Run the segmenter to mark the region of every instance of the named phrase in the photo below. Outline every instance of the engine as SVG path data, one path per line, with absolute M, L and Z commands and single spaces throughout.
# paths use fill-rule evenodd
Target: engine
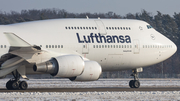
M 61 56 L 54 58 L 53 58 L 50 60 L 42 63 L 36 64 L 33 68 L 34 71 L 39 72 L 49 73 L 53 76 L 58 77 L 71 77 L 78 76 L 82 74 L 84 70 L 84 62 L 82 58 L 82 57 L 75 55 L 63 55 L 65 56 Z
M 82 74 L 78 76 L 70 78 L 68 78 L 72 81 L 91 81 L 98 80 L 102 72 L 102 68 L 101 67 L 97 62 L 93 61 L 85 61 L 85 68 Z

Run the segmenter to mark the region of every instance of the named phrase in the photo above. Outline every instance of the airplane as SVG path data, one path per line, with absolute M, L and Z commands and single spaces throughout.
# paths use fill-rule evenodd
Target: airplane
M 139 20 L 127 19 L 88 19 L 67 19 L 55 19 L 34 21 L 5 25 L 0 25 L 0 71 L 0 77 L 3 78 L 7 75 L 13 75 L 14 78 L 10 79 L 6 84 L 6 88 L 9 90 L 18 90 L 16 89 L 25 90 L 29 87 L 26 81 L 21 81 L 19 78 L 28 79 L 27 74 L 49 74 L 55 77 L 67 78 L 73 81 L 94 81 L 99 79 L 102 72 L 111 71 L 132 70 L 132 75 L 135 79 L 130 80 L 129 84 L 130 88 L 140 88 L 140 83 L 138 77 L 138 73 L 143 71 L 143 67 L 153 65 L 161 62 L 167 59 L 173 55 L 177 50 L 176 46 L 173 42 L 163 35 L 155 30 L 151 25 L 144 21 Z

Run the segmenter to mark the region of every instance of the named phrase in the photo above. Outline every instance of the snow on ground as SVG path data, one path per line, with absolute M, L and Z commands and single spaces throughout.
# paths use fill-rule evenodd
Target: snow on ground
M 143 100 L 147 101 L 152 100 L 165 101 L 176 100 L 174 101 L 180 100 L 180 91 L 169 91 L 163 92 L 157 91 L 147 92 L 143 92 L 137 91 L 139 92 L 61 92 L 63 93 L 57 92 L 44 92 L 46 93 L 35 92 L 27 93 L 29 92 L 22 93 L 18 92 L 8 93 L 0 93 L 0 100 L 13 101 L 11 100 L 26 101 L 57 101 L 61 100 L 68 101 L 82 101 L 86 100 L 97 101 L 116 101 L 114 100 L 123 101 L 125 100 L 130 101 L 136 101 Z
M 76 101 L 93 100 L 99 101 L 103 101 L 126 100 L 147 100 L 145 101 L 152 100 L 176 100 L 180 100 L 180 91 L 135 91 L 131 92 L 123 91 L 121 92 L 41 92 L 13 92 L 4 92 L 0 93 L 0 101 L 13 100 L 24 101 L 33 101 L 31 100 L 40 101 L 44 100 L 53 101 L 63 100 Z M 101 79 L 97 81 L 89 82 L 72 82 L 67 79 L 32 79 L 28 81 L 27 81 L 29 85 L 29 88 L 76 88 L 81 88 L 108 87 L 128 87 L 128 84 L 130 79 Z M 140 79 L 141 85 L 141 87 L 180 87 L 180 80 L 178 79 Z M 5 85 L 8 80 L 9 79 L 3 79 L 1 80 L 0 81 L 0 88 L 5 88 Z

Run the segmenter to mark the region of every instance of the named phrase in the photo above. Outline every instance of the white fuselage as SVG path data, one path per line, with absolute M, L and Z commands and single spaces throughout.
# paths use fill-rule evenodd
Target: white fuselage
M 0 49 L 0 55 L 8 53 L 9 49 L 9 44 L 3 33 L 6 32 L 10 32 L 14 33 L 32 45 L 36 45 L 40 46 L 44 49 L 53 51 L 58 53 L 73 54 L 77 54 L 82 56 L 86 59 L 97 61 L 102 67 L 102 71 L 112 71 L 129 69 L 133 69 L 137 68 L 152 65 L 161 62 L 165 60 L 171 56 L 176 52 L 177 48 L 175 44 L 167 38 L 158 32 L 154 29 L 147 23 L 143 21 L 135 20 L 129 20 L 107 19 L 57 19 L 53 20 L 37 21 L 23 23 L 15 24 L 0 26 L 0 45 L 3 45 Z M 42 60 L 35 60 L 38 61 L 44 61 Z

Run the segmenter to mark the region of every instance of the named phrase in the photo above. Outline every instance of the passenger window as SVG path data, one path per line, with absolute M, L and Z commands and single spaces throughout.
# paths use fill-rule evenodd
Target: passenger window
M 114 27 L 112 27 L 112 30 L 114 30 Z
M 79 29 L 79 27 L 76 28 Z
M 94 28 L 97 29 L 97 27 Z
M 118 29 L 119 31 L 119 26 Z
M 105 28 L 108 30 L 108 27 Z
M 111 49 L 113 47 L 111 44 Z
M 55 48 L 57 48 L 57 45 L 55 45 Z
M 122 28 L 125 30 L 125 27 Z
M 99 45 L 99 48 L 101 48 L 101 45 Z
M 88 27 L 85 28 L 88 29 Z
M 98 48 L 98 45 L 96 45 L 96 48 Z
M 127 45 L 127 48 L 129 48 L 129 45 Z
M 94 29 L 94 27 L 91 28 Z
M 107 48 L 107 45 L 105 45 L 105 48 Z
M 76 27 L 73 28 L 76 29 Z
M 116 48 L 118 48 L 118 45 L 116 45 Z
M 46 45 L 46 48 L 48 48 L 48 45 Z
M 58 48 L 60 48 L 60 45 L 58 45 Z
M 95 45 L 93 45 L 93 48 L 95 48 Z
M 126 45 L 124 45 L 124 48 L 126 48 Z
M 51 48 L 51 45 L 49 45 L 49 48 Z
M 63 48 L 63 45 L 61 45 L 61 48 Z
M 108 28 L 111 30 L 111 27 Z
M 110 45 L 108 45 L 108 48 L 110 48 Z
M 82 27 L 79 28 L 82 29 Z
M 115 31 L 117 29 L 115 26 Z
M 54 45 L 52 45 L 52 48 L 54 48 Z
M 88 28 L 91 29 L 91 27 Z
M 83 48 L 85 48 L 85 45 L 83 45 Z
M 71 28 L 69 27 L 68 27 L 69 29 Z
M 82 28 L 85 29 L 85 27 Z
M 68 28 L 66 27 L 65 27 L 66 29 Z
M 115 49 L 115 44 L 114 47 Z
M 102 48 L 104 48 L 104 45 L 102 45 Z
M 119 48 L 121 48 L 121 45 L 119 45 Z
M 70 28 L 73 29 L 73 27 Z

